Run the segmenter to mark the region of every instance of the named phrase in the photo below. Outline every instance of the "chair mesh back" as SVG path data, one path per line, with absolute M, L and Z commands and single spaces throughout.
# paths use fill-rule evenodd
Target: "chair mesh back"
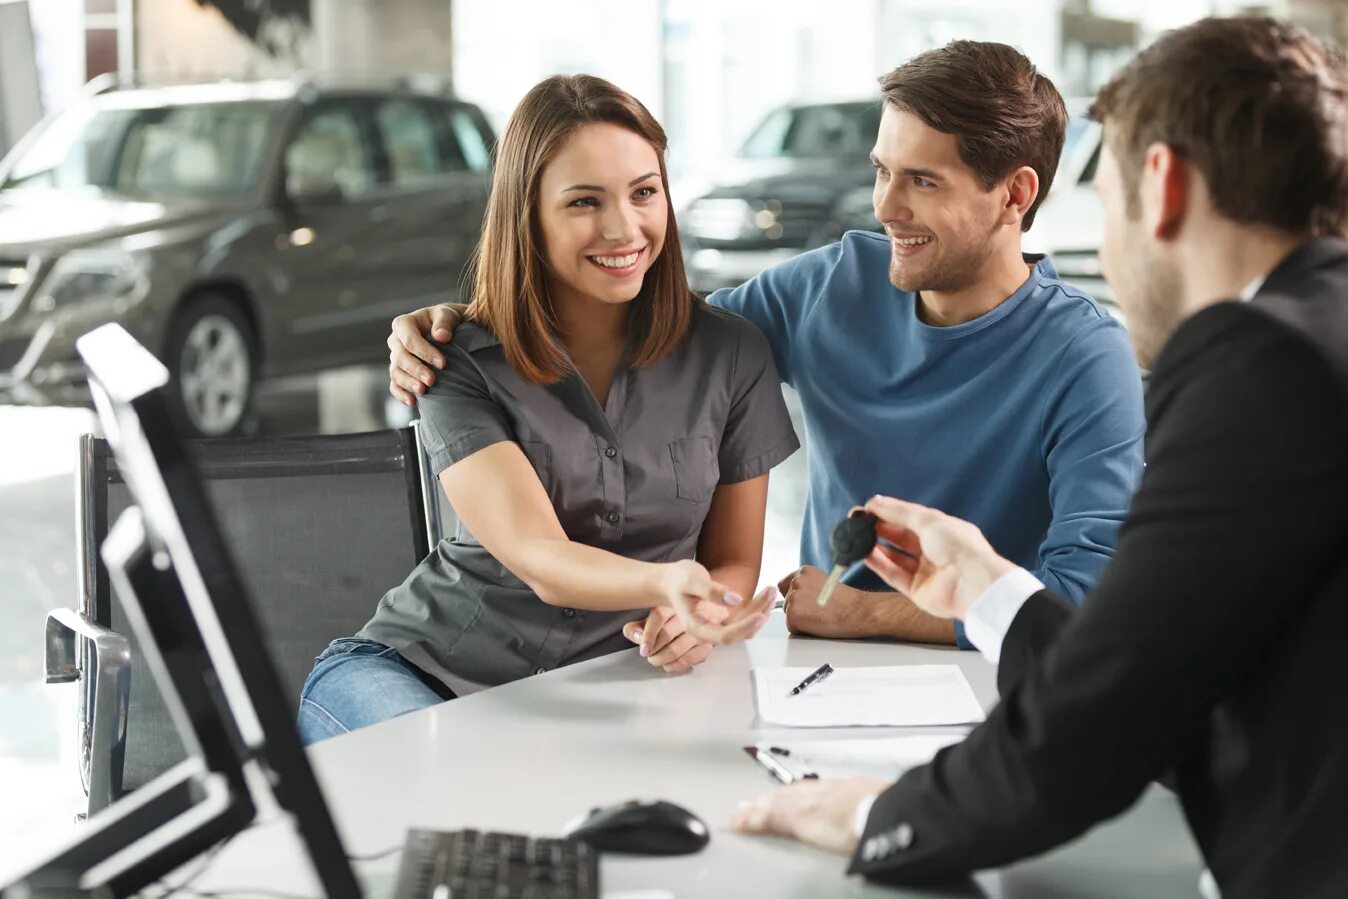
M 200 468 L 215 515 L 244 582 L 292 708 L 297 711 L 300 690 L 317 654 L 334 638 L 352 635 L 370 619 L 382 594 L 405 579 L 425 549 L 424 530 L 410 506 L 408 481 L 401 467 L 395 470 L 326 473 L 310 462 L 289 466 L 262 466 L 255 476 L 242 476 L 237 466 L 222 478 L 212 466 L 225 460 L 218 456 Z M 123 781 L 124 790 L 134 789 L 184 757 L 184 750 L 140 652 L 134 657 Z M 108 494 L 109 523 L 130 501 L 125 485 L 113 483 Z M 115 595 L 111 604 L 111 627 L 134 640 Z

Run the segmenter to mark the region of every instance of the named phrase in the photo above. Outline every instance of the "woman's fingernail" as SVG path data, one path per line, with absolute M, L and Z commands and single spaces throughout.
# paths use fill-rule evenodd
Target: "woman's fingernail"
M 633 642 L 637 642 L 638 643 L 642 641 L 644 637 L 644 633 L 643 629 L 639 628 L 633 631 L 632 638 Z
M 742 597 L 737 593 L 733 592 L 727 592 L 725 595 L 725 602 L 727 605 L 736 606 L 742 603 L 743 601 Z
M 639 651 L 640 656 L 644 658 L 648 657 L 649 651 L 647 647 L 643 645 Z

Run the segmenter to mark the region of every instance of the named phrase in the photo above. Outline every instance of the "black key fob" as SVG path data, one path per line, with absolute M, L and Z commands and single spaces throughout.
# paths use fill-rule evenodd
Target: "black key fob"
M 863 510 L 856 510 L 835 526 L 830 537 L 830 546 L 836 565 L 850 565 L 865 559 L 873 549 L 877 541 L 875 516 Z

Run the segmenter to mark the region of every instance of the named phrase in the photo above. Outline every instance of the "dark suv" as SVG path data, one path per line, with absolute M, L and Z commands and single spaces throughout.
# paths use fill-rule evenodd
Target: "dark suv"
M 403 311 L 459 296 L 461 273 L 478 237 L 488 189 L 492 132 L 479 108 L 432 89 L 420 90 L 407 83 L 379 87 L 301 80 L 105 89 L 39 126 L 0 163 L 0 402 L 84 402 L 87 394 L 73 341 L 96 325 L 118 320 L 172 370 L 179 416 L 200 435 L 235 434 L 248 420 L 255 383 L 260 377 L 309 372 L 337 365 L 380 360 L 390 318 Z
M 693 287 L 702 292 L 739 284 L 766 268 L 799 253 L 837 240 L 845 230 L 881 230 L 873 215 L 872 198 L 874 171 L 869 160 L 879 125 L 882 104 L 879 100 L 787 106 L 774 110 L 747 139 L 730 170 L 713 189 L 691 202 L 680 216 L 681 236 L 686 243 L 687 267 Z

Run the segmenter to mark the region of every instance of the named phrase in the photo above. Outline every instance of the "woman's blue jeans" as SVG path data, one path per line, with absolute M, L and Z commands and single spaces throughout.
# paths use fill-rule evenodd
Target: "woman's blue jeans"
M 455 698 L 447 687 L 406 660 L 395 650 L 375 641 L 353 637 L 334 640 L 315 660 L 315 666 L 302 687 L 297 724 L 302 743 L 307 745 Z

